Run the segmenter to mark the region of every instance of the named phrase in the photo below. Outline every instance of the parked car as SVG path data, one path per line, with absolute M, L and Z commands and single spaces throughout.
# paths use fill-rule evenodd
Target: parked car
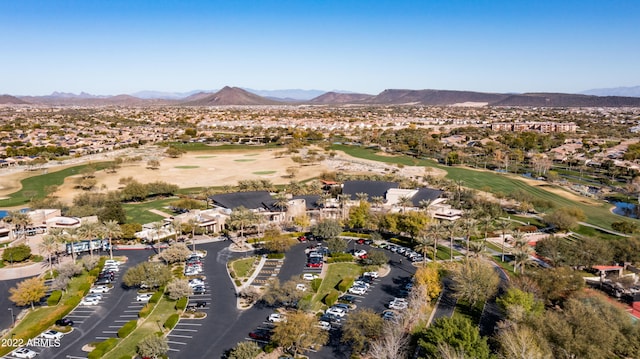
M 306 236 L 302 235 L 298 237 L 298 240 L 301 242 L 306 242 L 307 240 Z
M 111 266 L 105 266 L 103 269 L 103 271 L 110 271 L 119 272 L 119 266 L 113 265 L 109 265 Z
M 60 340 L 64 335 L 64 333 L 54 330 L 47 330 L 41 334 L 42 337 L 46 339 L 51 339 L 56 340 L 54 339 Z
M 276 313 L 272 313 L 274 314 L 268 315 L 270 316 L 266 319 L 270 322 L 275 323 L 282 322 L 286 321 L 286 316 L 282 315 L 284 314 Z
M 272 332 L 264 329 L 258 329 L 254 331 L 250 333 L 249 332 L 249 337 L 255 340 L 264 341 L 270 341 Z
M 194 278 L 189 280 L 189 284 L 192 288 L 198 286 L 204 286 L 204 282 L 202 279 L 198 278 Z
M 202 284 L 201 286 L 197 286 L 193 287 L 193 293 L 194 295 L 205 294 L 206 290 L 204 286 Z
M 327 330 L 327 331 L 331 329 L 331 324 L 329 322 L 323 321 L 319 321 L 318 323 L 318 327 L 319 327 L 323 330 Z
M 362 238 L 358 240 L 357 243 L 362 244 L 371 245 L 373 242 L 373 240 L 369 239 L 364 239 Z
M 307 290 L 307 286 L 304 284 L 297 284 L 296 286 L 296 290 L 303 291 L 303 292 Z
M 367 289 L 365 287 L 361 287 L 356 286 L 352 287 L 348 290 L 349 293 L 357 295 L 363 295 L 365 294 Z
M 67 318 L 62 318 L 57 320 L 56 319 L 55 325 L 60 326 L 73 326 L 74 324 L 75 323 L 71 320 Z
M 106 293 L 110 291 L 111 289 L 111 288 L 105 285 L 99 285 L 101 286 L 96 286 L 91 288 L 89 292 L 92 293 Z
M 343 316 L 347 313 L 346 312 L 344 309 L 335 307 L 329 307 L 325 312 L 325 314 L 329 314 L 334 315 L 340 318 L 345 317 Z
M 99 278 L 93 283 L 97 286 L 111 284 L 112 280 L 106 277 L 102 277 L 100 278 Z
M 95 305 L 99 304 L 99 299 L 94 297 L 86 297 L 81 300 L 80 305 Z
M 30 349 L 22 347 L 22 348 L 15 349 L 11 354 L 13 356 L 19 358 L 23 358 L 30 359 L 34 358 L 37 354 L 36 352 Z
M 147 302 L 149 301 L 153 294 L 151 293 L 141 293 L 136 296 L 136 301 L 141 302 Z
M 366 258 L 367 254 L 367 251 L 362 249 L 361 250 L 357 250 L 353 252 L 353 255 L 357 257 L 363 259 L 361 258 Z
M 85 298 L 89 298 L 90 299 L 94 298 L 98 300 L 102 300 L 103 298 L 102 294 L 98 293 L 90 293 L 85 296 Z
M 363 276 L 367 277 L 371 277 L 372 278 L 377 279 L 379 276 L 378 272 L 372 271 L 368 272 L 363 273 Z
M 346 294 L 341 296 L 337 299 L 340 301 L 348 303 L 354 303 L 357 299 L 358 298 L 352 295 L 351 295 Z
M 105 260 L 104 266 L 118 266 L 122 263 L 116 260 L 108 259 L 109 260 Z
M 311 273 L 304 273 L 302 277 L 305 281 L 306 280 L 310 281 L 314 279 L 319 278 L 319 276 L 315 274 Z
M 403 310 L 407 308 L 408 306 L 408 302 L 403 298 L 395 298 L 389 303 L 388 307 L 391 309 L 398 310 Z
M 397 319 L 397 315 L 394 311 L 390 310 L 387 310 L 382 313 L 382 318 L 385 320 L 389 320 L 393 321 Z

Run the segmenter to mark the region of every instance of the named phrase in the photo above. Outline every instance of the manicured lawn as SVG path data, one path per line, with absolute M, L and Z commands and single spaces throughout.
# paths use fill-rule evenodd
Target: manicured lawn
M 148 210 L 154 209 L 159 210 L 168 214 L 172 214 L 166 208 L 170 203 L 177 200 L 177 197 L 173 197 L 169 198 L 165 198 L 141 203 L 127 203 L 122 205 L 126 213 L 127 223 L 149 223 L 159 221 L 165 217 L 151 212 Z
M 609 210 L 611 204 L 601 201 L 599 205 L 593 205 L 579 201 L 574 201 L 548 191 L 543 188 L 531 186 L 520 180 L 514 175 L 488 171 L 474 170 L 468 168 L 443 166 L 431 160 L 419 159 L 407 156 L 381 156 L 376 154 L 374 150 L 354 146 L 338 145 L 333 145 L 331 149 L 343 151 L 352 156 L 381 162 L 408 165 L 435 167 L 446 171 L 449 179 L 462 181 L 464 187 L 476 189 L 489 189 L 493 193 L 510 193 L 521 190 L 539 199 L 548 201 L 554 204 L 555 208 L 568 207 L 579 208 L 585 213 L 588 223 L 610 229 L 612 223 L 623 219 L 623 217 L 613 214 Z M 546 184 L 550 187 L 558 188 L 556 185 Z
M 243 278 L 247 277 L 251 274 L 250 272 L 252 268 L 258 257 L 251 257 L 249 258 L 245 258 L 236 260 L 231 263 L 231 267 L 234 272 L 238 278 Z
M 136 352 L 138 343 L 147 336 L 157 332 L 163 331 L 162 325 L 170 315 L 178 312 L 175 308 L 176 302 L 169 300 L 163 296 L 152 312 L 143 322 L 139 322 L 137 328 L 128 336 L 120 341 L 117 346 L 103 357 L 104 358 L 119 359 L 125 356 L 132 357 Z
M 260 175 L 267 175 L 276 173 L 277 171 L 273 170 L 275 171 L 259 171 L 253 172 L 253 174 Z
M 200 143 L 190 143 L 174 142 L 167 144 L 188 151 L 230 151 L 251 150 L 255 150 L 257 149 L 255 145 L 229 144 L 225 145 L 220 145 L 210 146 L 206 144 Z M 278 145 L 274 144 L 268 144 L 260 147 L 260 149 L 273 148 L 278 147 Z
M 12 207 L 26 205 L 33 198 L 45 198 L 45 187 L 54 185 L 57 186 L 62 185 L 66 177 L 79 174 L 84 169 L 89 166 L 93 166 L 97 171 L 106 168 L 111 162 L 100 162 L 87 165 L 83 165 L 71 167 L 58 171 L 32 176 L 21 181 L 22 189 L 12 194 L 6 199 L 0 201 L 0 207 Z M 42 173 L 42 169 L 37 171 L 33 173 Z M 26 198 L 25 194 L 30 196 Z
M 340 281 L 345 278 L 350 278 L 355 279 L 363 272 L 363 268 L 358 264 L 347 262 L 342 263 L 338 263 L 324 264 L 328 267 L 326 273 L 318 290 L 313 299 L 311 306 L 314 310 L 318 310 L 323 306 L 322 299 L 333 290 L 337 290 L 337 286 Z
M 194 165 L 186 165 L 182 166 L 174 166 L 174 168 L 181 169 L 193 169 L 200 168 L 200 166 Z

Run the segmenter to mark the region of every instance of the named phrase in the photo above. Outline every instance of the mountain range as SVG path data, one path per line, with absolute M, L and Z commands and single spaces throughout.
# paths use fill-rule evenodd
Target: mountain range
M 195 91 L 188 93 L 174 93 L 146 91 L 135 94 L 139 95 L 96 96 L 85 93 L 78 95 L 56 92 L 47 96 L 22 96 L 0 95 L 0 104 L 38 104 L 63 106 L 67 105 L 78 106 L 152 106 L 156 105 L 177 106 L 235 106 L 284 105 L 340 105 L 349 104 L 372 105 L 390 105 L 407 104 L 445 106 L 460 105 L 464 106 L 551 107 L 640 107 L 640 97 L 620 96 L 599 96 L 587 94 L 547 93 L 528 93 L 516 94 L 445 90 L 431 90 L 387 89 L 376 95 L 332 91 L 326 93 L 315 90 L 294 90 L 262 91 L 260 95 L 243 88 L 227 86 L 215 92 Z M 308 99 L 311 95 L 318 95 Z

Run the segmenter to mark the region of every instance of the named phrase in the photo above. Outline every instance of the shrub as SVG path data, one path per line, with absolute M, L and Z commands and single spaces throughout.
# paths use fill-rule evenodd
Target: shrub
M 162 296 L 164 289 L 162 288 L 159 289 L 161 290 L 156 291 L 151 297 L 149 300 L 149 303 L 158 303 Z
M 277 344 L 271 342 L 266 345 L 265 346 L 263 350 L 264 350 L 264 352 L 268 354 L 273 352 L 275 349 L 277 345 Z
M 48 299 L 47 300 L 47 304 L 50 306 L 54 306 L 58 304 L 61 298 L 62 294 L 63 293 L 59 290 L 54 290 L 50 295 Z
M 352 255 L 348 253 L 334 253 L 328 258 L 327 263 L 348 262 L 353 261 L 354 259 Z
M 79 296 L 75 295 L 76 296 L 71 296 L 65 299 L 64 304 L 66 306 L 75 307 L 81 302 L 82 298 L 83 297 Z
M 283 259 L 285 256 L 285 254 L 283 253 L 269 253 L 267 256 L 268 259 Z
M 311 287 L 314 292 L 317 292 L 322 282 L 322 279 L 320 278 L 316 278 L 311 281 Z
M 331 306 L 336 303 L 337 300 L 339 296 L 339 292 L 332 290 L 331 292 L 326 295 L 323 299 L 323 301 L 327 306 Z
M 234 281 L 236 286 L 240 287 L 242 284 L 240 280 L 239 279 L 235 279 Z
M 170 330 L 173 329 L 178 322 L 179 320 L 179 315 L 176 313 L 168 317 L 166 321 L 164 322 L 163 327 L 164 327 Z
M 352 278 L 344 278 L 338 283 L 337 288 L 340 292 L 346 292 L 352 285 L 354 281 L 354 279 Z
M 178 310 L 184 310 L 186 307 L 188 302 L 188 298 L 186 297 L 182 297 L 184 298 L 180 298 L 176 303 L 175 308 Z
M 27 260 L 31 255 L 31 248 L 27 245 L 22 244 L 14 247 L 5 248 L 1 258 L 8 263 L 13 262 L 21 262 Z
M 90 359 L 98 359 L 103 357 L 104 353 L 101 349 L 95 348 L 87 355 L 87 358 Z
M 88 354 L 88 359 L 95 358 L 100 358 L 110 351 L 116 346 L 118 342 L 118 338 L 110 338 L 106 340 L 95 345 L 93 350 Z
M 132 331 L 136 329 L 137 325 L 137 320 L 132 320 L 126 323 L 119 329 L 117 334 L 119 338 L 124 338 L 128 336 Z
M 80 291 L 85 295 L 88 293 L 91 287 L 91 283 L 86 282 L 81 284 L 80 284 L 78 288 L 79 288 L 79 292 Z
M 89 275 L 97 278 L 101 271 L 99 267 L 96 267 L 89 271 Z
M 41 262 L 45 259 L 40 255 L 33 255 L 29 258 L 34 262 Z
M 150 314 L 154 307 L 150 302 L 143 307 L 141 309 L 138 314 L 139 317 L 141 318 L 145 318 Z

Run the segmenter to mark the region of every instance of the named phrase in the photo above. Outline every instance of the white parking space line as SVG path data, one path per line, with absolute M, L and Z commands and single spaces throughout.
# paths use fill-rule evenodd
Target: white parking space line
M 113 337 L 108 337 L 96 336 L 95 338 L 100 340 L 104 340 L 112 338 Z M 70 358 L 69 356 L 66 358 Z
M 169 348 L 168 351 L 179 352 L 181 351 L 178 349 Z
M 119 323 L 126 323 L 130 321 L 126 320 L 114 320 L 114 322 Z
M 202 324 L 196 323 L 186 323 L 180 322 L 176 325 L 180 325 L 195 326 L 202 326 Z
M 188 338 L 193 338 L 192 336 L 184 335 L 173 334 L 169 334 L 168 336 L 167 334 L 167 337 L 171 337 Z
M 135 315 L 123 314 L 125 315 L 121 315 L 118 317 L 125 318 L 137 318 L 138 316 L 139 315 Z
M 102 333 L 107 334 L 117 334 L 117 331 L 102 331 Z
M 173 331 L 185 331 L 192 332 L 196 332 L 199 330 L 193 329 L 178 329 L 174 328 Z
M 78 315 L 70 314 L 65 317 L 76 318 L 88 318 L 91 316 L 87 315 Z
M 67 357 L 65 358 L 72 359 L 86 359 L 86 357 L 80 357 L 67 355 Z
M 188 344 L 184 342 L 168 341 L 167 342 L 167 343 L 171 344 L 175 344 L 186 345 Z
M 121 326 L 107 326 L 110 328 L 121 328 Z
M 126 310 L 123 312 L 128 313 L 136 313 L 140 311 L 138 310 Z

